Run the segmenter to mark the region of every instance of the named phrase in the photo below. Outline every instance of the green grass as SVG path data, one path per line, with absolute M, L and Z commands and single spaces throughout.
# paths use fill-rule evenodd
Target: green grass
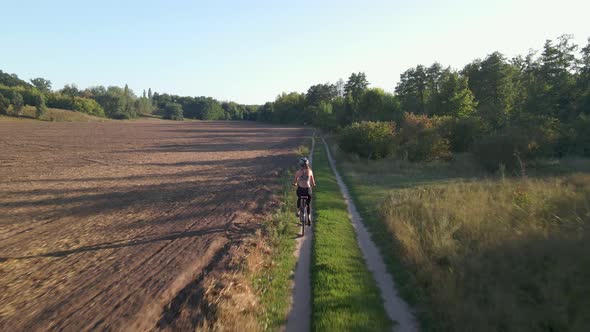
M 380 331 L 391 330 L 392 323 L 384 310 L 382 301 L 377 287 L 370 272 L 368 271 L 357 243 L 356 236 L 347 212 L 346 205 L 341 194 L 334 175 L 331 170 L 322 144 L 317 144 L 314 156 L 314 173 L 317 179 L 318 186 L 315 192 L 314 210 L 315 218 L 311 274 L 312 280 L 312 330 L 317 331 Z
M 439 331 L 590 331 L 590 177 L 586 174 L 568 174 L 571 170 L 589 172 L 588 161 L 566 161 L 561 165 L 531 170 L 529 178 L 495 176 L 483 172 L 467 162 L 421 165 L 388 160 L 382 161 L 350 161 L 340 155 L 339 165 L 359 210 L 399 287 L 403 297 L 417 307 L 423 330 Z
M 281 205 L 274 215 L 264 227 L 264 235 L 269 251 L 265 253 L 266 257 L 264 266 L 254 275 L 253 282 L 254 287 L 259 295 L 261 314 L 259 318 L 262 328 L 268 331 L 278 331 L 286 322 L 292 291 L 292 278 L 296 263 L 296 258 L 293 254 L 295 250 L 295 240 L 301 229 L 294 216 L 296 199 L 291 182 L 294 170 L 281 175 L 282 181 Z M 311 142 L 309 139 L 305 144 L 298 147 L 294 153 L 299 157 L 309 155 Z
M 108 119 L 104 118 L 97 117 L 83 113 L 66 110 L 61 109 L 49 108 L 47 112 L 41 120 L 45 121 L 60 122 L 101 122 L 108 121 Z M 18 117 L 14 115 L 0 115 L 0 120 L 11 121 L 38 121 L 35 117 L 36 109 L 32 106 L 24 106 L 22 117 Z M 11 110 L 9 114 L 13 114 Z
M 265 236 L 268 241 L 269 248 L 267 264 L 255 276 L 253 284 L 260 297 L 261 315 L 260 320 L 264 330 L 275 331 L 285 324 L 291 295 L 292 274 L 297 261 L 293 253 L 295 249 L 295 239 L 299 228 L 293 222 L 293 207 L 295 200 L 290 181 L 292 174 L 283 174 L 283 181 L 282 206 L 265 226 Z

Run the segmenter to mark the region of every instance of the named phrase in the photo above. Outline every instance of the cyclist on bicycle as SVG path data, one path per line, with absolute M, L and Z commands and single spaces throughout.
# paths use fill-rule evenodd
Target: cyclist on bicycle
M 299 159 L 299 163 L 301 168 L 296 172 L 293 184 L 297 186 L 297 194 L 298 198 L 297 203 L 297 210 L 296 214 L 299 218 L 300 210 L 300 201 L 299 197 L 304 196 L 308 196 L 307 204 L 306 208 L 308 217 L 307 225 L 311 224 L 310 205 L 311 200 L 312 196 L 312 187 L 316 187 L 315 179 L 308 159 L 304 157 Z

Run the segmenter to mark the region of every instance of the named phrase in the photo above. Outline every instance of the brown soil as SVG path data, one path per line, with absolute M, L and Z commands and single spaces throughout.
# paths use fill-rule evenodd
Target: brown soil
M 279 185 L 278 171 L 293 163 L 293 151 L 301 142 L 305 132 L 301 129 L 275 127 L 243 122 L 202 122 L 182 123 L 152 121 L 148 122 L 69 123 L 23 122 L 0 122 L 0 330 L 146 330 L 196 327 L 208 314 L 198 295 L 206 291 L 205 276 L 223 273 L 224 261 L 236 245 L 255 231 L 271 207 L 272 193 Z M 178 317 L 188 317 L 189 321 L 177 322 Z

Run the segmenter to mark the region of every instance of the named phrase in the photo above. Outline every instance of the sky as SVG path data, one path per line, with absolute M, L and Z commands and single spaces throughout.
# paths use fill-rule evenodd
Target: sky
M 272 100 L 282 92 L 304 92 L 313 84 L 346 80 L 352 72 L 365 72 L 372 87 L 393 91 L 402 72 L 419 64 L 429 65 L 436 62 L 459 69 L 472 60 L 499 51 L 509 57 L 541 49 L 545 40 L 572 33 L 577 44 L 585 46 L 590 35 L 590 0 L 513 0 L 477 1 L 473 0 L 355 1 L 344 0 L 312 1 L 222 0 L 212 1 L 148 0 L 54 1 L 1 0 L 0 70 L 16 74 L 23 79 L 41 77 L 51 80 L 55 90 L 73 82 L 81 88 L 98 85 L 127 85 L 139 95 L 143 89 L 189 96 L 206 96 L 248 104 L 260 104 Z

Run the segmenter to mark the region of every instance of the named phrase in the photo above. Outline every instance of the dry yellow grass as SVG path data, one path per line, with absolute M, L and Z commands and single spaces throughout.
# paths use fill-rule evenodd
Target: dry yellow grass
M 108 121 L 108 119 L 93 116 L 83 113 L 66 110 L 59 109 L 49 108 L 47 112 L 43 117 L 42 120 L 46 121 L 65 122 L 99 122 Z M 23 109 L 23 113 L 21 117 L 0 115 L 0 120 L 9 121 L 35 121 L 35 115 L 36 109 L 32 106 L 25 106 Z M 11 110 L 8 114 L 12 114 Z
M 432 311 L 442 330 L 465 331 L 588 331 L 590 323 L 590 175 L 576 175 L 563 178 L 462 181 L 440 185 L 430 185 L 401 189 L 391 193 L 381 206 L 382 216 L 397 245 L 401 259 L 412 271 L 418 284 L 430 294 Z
M 356 160 L 340 153 L 339 164 L 365 222 L 385 256 L 386 263 L 399 284 L 401 294 L 415 306 L 424 330 L 437 331 L 590 331 L 590 160 L 574 159 L 537 163 L 534 169 L 527 169 L 528 178 L 484 173 L 465 155 L 450 163 L 414 164 L 392 160 L 370 161 Z

